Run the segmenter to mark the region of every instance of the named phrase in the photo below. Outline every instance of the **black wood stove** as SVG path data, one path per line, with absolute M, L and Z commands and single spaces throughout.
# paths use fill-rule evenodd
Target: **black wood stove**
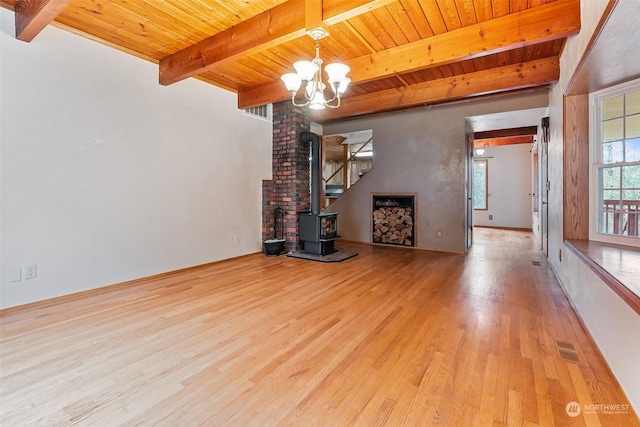
M 320 141 L 319 136 L 311 132 L 302 132 L 299 140 L 303 143 L 311 142 L 311 212 L 301 212 L 298 214 L 299 232 L 299 238 L 302 251 L 323 256 L 337 251 L 334 246 L 334 240 L 338 238 L 337 229 L 337 213 L 320 212 L 320 192 L 322 183 L 320 169 Z

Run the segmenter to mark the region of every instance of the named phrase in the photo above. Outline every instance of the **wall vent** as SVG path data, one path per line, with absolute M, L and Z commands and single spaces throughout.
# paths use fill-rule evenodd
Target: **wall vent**
M 253 117 L 268 121 L 268 122 L 272 122 L 272 104 L 266 104 L 264 105 L 258 106 L 244 109 L 244 114 Z

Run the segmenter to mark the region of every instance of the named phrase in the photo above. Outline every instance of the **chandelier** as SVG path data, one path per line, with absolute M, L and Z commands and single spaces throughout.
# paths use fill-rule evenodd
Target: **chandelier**
M 324 29 L 320 28 L 309 31 L 309 35 L 316 41 L 316 53 L 315 58 L 311 61 L 297 61 L 293 65 L 297 73 L 288 73 L 280 76 L 290 94 L 292 102 L 295 106 L 300 107 L 309 106 L 310 109 L 320 110 L 326 108 L 339 108 L 341 98 L 352 80 L 345 75 L 351 70 L 347 65 L 340 63 L 334 63 L 328 64 L 325 68 L 328 78 L 328 83 L 332 91 L 332 96 L 329 100 L 325 96 L 326 85 L 322 81 L 321 77 L 323 60 L 319 56 L 319 40 L 329 35 Z M 296 101 L 296 95 L 301 88 L 303 96 L 299 98 L 304 101 L 300 103 Z

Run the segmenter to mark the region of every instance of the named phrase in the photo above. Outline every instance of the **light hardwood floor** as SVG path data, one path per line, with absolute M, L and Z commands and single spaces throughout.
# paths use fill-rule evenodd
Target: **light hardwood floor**
M 527 232 L 477 229 L 477 242 L 468 256 L 343 243 L 338 247 L 358 250 L 359 256 L 341 263 L 327 264 L 284 257 L 267 258 L 259 254 L 2 313 L 0 410 L 2 426 L 54 425 L 297 426 L 407 426 L 435 424 L 445 426 L 539 425 L 640 426 L 630 406 L 627 414 L 582 413 L 574 419 L 567 414 L 566 404 L 629 404 L 575 314 Z M 574 363 L 560 357 L 557 341 L 576 348 Z

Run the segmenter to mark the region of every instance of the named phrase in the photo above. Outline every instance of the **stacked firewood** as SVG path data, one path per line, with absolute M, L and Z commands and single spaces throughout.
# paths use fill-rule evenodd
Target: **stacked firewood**
M 373 213 L 373 243 L 383 243 L 409 246 L 413 246 L 413 232 L 414 228 L 413 221 L 413 211 L 411 207 L 394 206 L 396 207 L 379 206 Z

